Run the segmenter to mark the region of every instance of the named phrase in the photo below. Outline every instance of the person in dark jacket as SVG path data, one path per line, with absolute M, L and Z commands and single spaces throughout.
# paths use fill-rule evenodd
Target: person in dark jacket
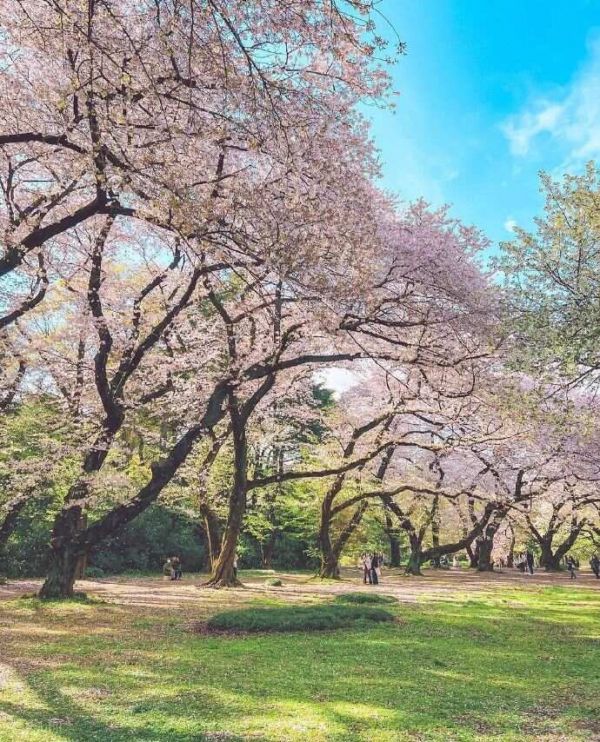
M 378 572 L 379 566 L 379 558 L 377 554 L 373 554 L 371 560 L 371 576 L 372 584 L 377 585 L 379 582 Z
M 575 579 L 576 577 L 576 564 L 574 559 L 570 556 L 568 556 L 566 560 L 566 565 L 570 575 L 570 579 Z
M 172 580 L 178 580 L 182 578 L 182 568 L 181 559 L 177 556 L 172 556 L 171 561 L 173 568 L 173 575 Z
M 534 571 L 534 555 L 532 551 L 528 549 L 526 553 L 526 559 L 527 569 L 530 575 L 533 575 Z
M 600 559 L 597 554 L 594 554 L 590 560 L 590 566 L 596 578 L 600 580 Z

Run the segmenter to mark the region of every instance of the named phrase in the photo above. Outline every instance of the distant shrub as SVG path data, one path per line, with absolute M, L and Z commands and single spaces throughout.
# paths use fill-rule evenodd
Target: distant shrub
M 393 596 L 370 593 L 344 593 L 335 597 L 335 601 L 340 603 L 349 604 L 367 605 L 370 604 L 390 604 L 398 602 Z
M 102 568 L 94 566 L 88 566 L 85 570 L 85 577 L 87 578 L 94 579 L 101 578 L 105 576 L 105 572 Z
M 270 578 L 265 581 L 265 585 L 274 587 L 278 587 L 282 586 L 282 582 L 281 579 L 275 578 Z
M 7 583 L 7 578 L 5 575 L 1 574 L 0 575 L 0 585 L 6 585 Z
M 286 606 L 267 608 L 252 608 L 222 612 L 209 619 L 207 626 L 209 630 L 229 632 L 294 632 L 332 630 L 365 623 L 389 622 L 394 619 L 393 615 L 382 609 L 362 606 L 324 604 L 313 606 Z

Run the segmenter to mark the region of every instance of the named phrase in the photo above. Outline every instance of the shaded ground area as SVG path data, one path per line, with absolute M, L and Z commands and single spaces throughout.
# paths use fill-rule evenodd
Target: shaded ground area
M 344 569 L 340 581 L 319 581 L 304 573 L 292 573 L 255 570 L 241 573 L 244 590 L 226 590 L 228 604 L 243 602 L 253 596 L 273 594 L 289 600 L 309 601 L 313 599 L 345 592 L 349 589 L 367 592 L 377 591 L 392 595 L 402 602 L 461 600 L 468 596 L 479 595 L 506 588 L 527 590 L 553 586 L 574 587 L 600 587 L 600 582 L 589 572 L 580 573 L 575 581 L 571 581 L 567 573 L 547 573 L 539 570 L 532 576 L 510 569 L 490 574 L 480 574 L 471 570 L 425 570 L 422 578 L 406 576 L 398 569 L 387 570 L 379 586 L 363 585 L 359 571 L 355 569 Z M 117 577 L 94 580 L 84 580 L 77 583 L 77 589 L 95 597 L 127 605 L 145 606 L 155 608 L 173 608 L 218 606 L 224 600 L 221 592 L 201 588 L 207 576 L 193 573 L 180 582 L 165 581 L 160 577 Z M 41 580 L 16 580 L 5 586 L 0 586 L 0 600 L 35 594 L 41 585 Z M 275 575 L 283 580 L 283 586 L 275 588 L 266 586 L 264 580 Z
M 242 574 L 246 588 L 216 591 L 198 587 L 202 576 L 191 575 L 178 584 L 150 578 L 86 581 L 77 586 L 92 596 L 92 602 L 44 603 L 18 595 L 36 590 L 35 580 L 0 588 L 0 720 L 0 740 L 265 740 L 553 740 L 600 740 L 600 582 L 583 575 L 573 585 L 565 575 L 475 574 L 466 571 L 428 572 L 422 580 L 388 572 L 379 587 L 363 586 L 355 569 L 339 583 L 320 583 L 306 575 L 278 573 L 283 587 L 266 587 L 266 573 Z M 368 625 L 326 633 L 235 637 L 213 637 L 192 633 L 188 626 L 228 607 L 316 603 L 352 591 L 376 591 L 397 597 L 396 624 Z

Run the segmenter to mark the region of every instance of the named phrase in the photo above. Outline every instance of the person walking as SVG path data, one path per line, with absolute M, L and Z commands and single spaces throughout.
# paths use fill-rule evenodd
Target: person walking
M 173 566 L 171 558 L 168 558 L 163 565 L 163 580 L 173 579 Z
M 576 569 L 575 560 L 570 556 L 568 556 L 566 560 L 566 565 L 570 575 L 570 579 L 576 579 Z
M 528 549 L 525 556 L 526 560 L 527 569 L 529 574 L 532 575 L 534 574 L 534 556 L 533 552 L 529 549 Z
M 600 559 L 597 554 L 594 554 L 590 560 L 590 566 L 593 573 L 597 579 L 600 579 Z

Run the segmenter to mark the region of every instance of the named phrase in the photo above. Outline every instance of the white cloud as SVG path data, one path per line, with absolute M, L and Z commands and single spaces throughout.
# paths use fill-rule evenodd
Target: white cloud
M 506 220 L 503 225 L 505 230 L 508 232 L 513 233 L 515 230 L 516 225 L 517 227 L 517 222 L 513 218 L 509 216 Z
M 534 144 L 540 135 L 547 135 L 560 150 L 564 159 L 562 166 L 565 169 L 578 166 L 589 159 L 600 157 L 600 36 L 596 36 L 589 46 L 589 59 L 573 79 L 570 85 L 550 97 L 536 97 L 529 101 L 523 110 L 507 119 L 502 125 L 502 129 L 509 143 L 511 154 L 522 158 L 530 153 Z
M 540 134 L 544 132 L 554 133 L 560 123 L 561 116 L 564 112 L 563 106 L 545 101 L 539 101 L 534 104 L 536 111 L 527 110 L 509 119 L 502 127 L 503 131 L 509 142 L 511 153 L 518 156 L 528 155 L 533 140 Z

